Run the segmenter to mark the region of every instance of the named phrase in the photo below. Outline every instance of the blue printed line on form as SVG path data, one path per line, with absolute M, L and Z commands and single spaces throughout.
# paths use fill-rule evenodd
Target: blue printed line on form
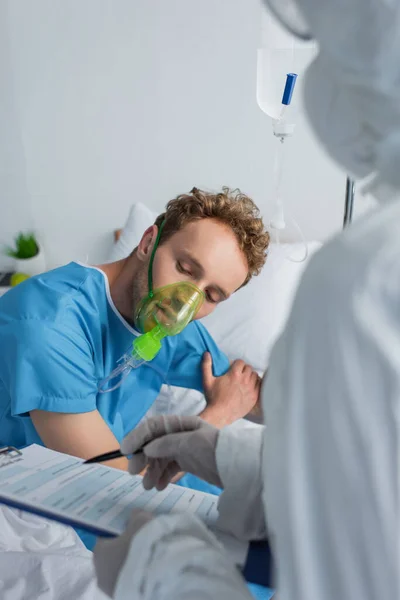
M 29 492 L 33 491 L 51 481 L 56 473 L 63 469 L 67 471 L 79 463 L 74 459 L 68 459 L 68 460 L 33 474 L 7 487 L 7 493 L 17 494 L 22 496 Z
M 109 526 L 116 530 L 122 531 L 124 528 L 129 518 L 133 508 L 145 508 L 146 504 L 150 501 L 157 492 L 157 490 L 153 489 L 154 490 L 144 491 L 131 502 L 126 506 L 121 511 L 112 521 Z
M 169 513 L 184 493 L 184 489 L 173 489 L 156 508 L 154 512 L 156 514 L 165 514 Z
M 0 470 L 0 482 L 5 481 L 10 478 L 17 474 L 19 474 L 28 470 L 24 467 L 20 466 L 16 466 Z
M 97 469 L 75 482 L 68 483 L 45 499 L 43 502 L 44 505 L 63 510 L 68 510 L 75 509 L 80 505 L 103 489 L 107 487 L 121 477 L 123 473 L 117 469 L 108 471 Z
M 118 502 L 124 497 L 130 493 L 139 485 L 140 485 L 141 481 L 134 481 L 133 479 L 117 490 L 113 490 L 111 494 L 99 501 L 95 506 L 91 507 L 88 511 L 84 511 L 82 514 L 86 519 L 95 520 L 101 517 L 109 510 Z
M 196 513 L 201 519 L 206 520 L 208 516 L 210 511 L 214 505 L 214 501 L 206 497 L 205 496 L 196 511 Z

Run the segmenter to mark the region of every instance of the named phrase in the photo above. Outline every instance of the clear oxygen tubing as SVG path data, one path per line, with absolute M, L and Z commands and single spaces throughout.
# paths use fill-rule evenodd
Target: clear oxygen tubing
M 125 352 L 117 362 L 118 366 L 106 377 L 100 380 L 98 387 L 98 393 L 106 393 L 111 392 L 121 386 L 123 382 L 128 376 L 132 370 L 142 365 L 145 361 L 142 359 L 135 358 L 129 351 Z M 107 386 L 115 379 L 115 383 L 110 387 Z
M 151 364 L 144 360 L 140 360 L 136 359 L 130 354 L 129 351 L 125 352 L 117 362 L 120 363 L 108 376 L 100 380 L 98 387 L 99 393 L 109 393 L 120 387 L 127 377 L 128 377 L 132 370 L 142 366 L 147 367 L 159 374 L 164 385 L 166 385 L 168 389 L 168 397 L 169 395 L 167 411 L 169 411 L 171 407 L 172 393 L 172 388 L 161 369 L 152 364 Z M 107 385 L 114 380 L 117 380 L 111 387 L 107 387 Z

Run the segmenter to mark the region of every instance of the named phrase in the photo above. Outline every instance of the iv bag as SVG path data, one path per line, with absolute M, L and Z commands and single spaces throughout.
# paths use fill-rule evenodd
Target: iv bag
M 264 7 L 261 16 L 261 44 L 257 53 L 257 102 L 262 111 L 273 119 L 278 119 L 282 108 L 282 97 L 288 72 L 301 75 L 312 59 L 315 53 L 315 43 L 299 41 L 284 29 L 271 15 Z M 288 108 L 288 114 L 293 117 L 298 110 L 298 90 L 296 90 L 294 100 Z

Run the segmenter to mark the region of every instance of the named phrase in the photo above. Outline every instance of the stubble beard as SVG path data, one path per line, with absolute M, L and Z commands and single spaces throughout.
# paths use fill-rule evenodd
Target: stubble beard
M 139 303 L 145 296 L 148 292 L 147 269 L 147 265 L 143 265 L 137 273 L 133 281 L 132 286 L 132 313 L 131 317 L 134 324 L 136 327 L 135 319 L 136 311 Z

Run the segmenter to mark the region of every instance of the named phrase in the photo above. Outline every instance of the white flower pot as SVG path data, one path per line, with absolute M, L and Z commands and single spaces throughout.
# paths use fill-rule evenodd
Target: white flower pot
M 43 273 L 46 269 L 44 254 L 41 248 L 39 248 L 39 253 L 35 256 L 31 258 L 27 259 L 15 259 L 15 272 L 25 274 L 31 276 L 37 275 Z

